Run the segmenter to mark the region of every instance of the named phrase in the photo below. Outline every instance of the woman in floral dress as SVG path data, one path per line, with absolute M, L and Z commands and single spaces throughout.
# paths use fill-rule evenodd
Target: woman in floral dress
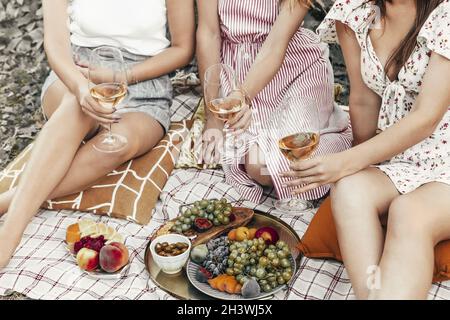
M 450 28 L 450 0 L 373 1 L 359 0 L 337 0 L 318 30 L 319 35 L 327 42 L 339 41 L 343 51 L 351 83 L 350 106 L 355 145 L 352 149 L 334 155 L 318 157 L 301 163 L 289 174 L 298 177 L 297 183 L 309 184 L 299 190 L 304 191 L 321 184 L 336 183 L 332 191 L 332 204 L 342 256 L 356 295 L 359 299 L 417 299 L 426 298 L 432 279 L 434 262 L 432 249 L 439 242 L 450 238 Z M 386 236 L 382 230 L 387 220 Z

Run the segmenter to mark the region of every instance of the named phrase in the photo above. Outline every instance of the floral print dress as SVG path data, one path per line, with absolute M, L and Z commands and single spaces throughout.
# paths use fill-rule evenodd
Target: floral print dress
M 338 42 L 335 25 L 336 20 L 341 22 L 354 31 L 361 49 L 361 69 L 363 79 L 367 86 L 383 98 L 378 121 L 378 128 L 383 131 L 399 121 L 410 113 L 420 92 L 423 79 L 431 56 L 433 52 L 450 60 L 450 0 L 445 0 L 433 11 L 420 31 L 415 50 L 401 70 L 396 81 L 392 81 L 386 76 L 384 69 L 373 48 L 369 34 L 369 30 L 374 23 L 379 12 L 374 4 L 365 0 L 337 0 L 317 31 L 323 40 L 327 42 Z M 389 176 L 400 193 L 404 194 L 412 191 L 425 184 L 432 182 L 440 182 L 450 185 L 450 107 L 435 132 L 429 137 L 420 143 L 408 149 L 390 160 L 376 166 Z

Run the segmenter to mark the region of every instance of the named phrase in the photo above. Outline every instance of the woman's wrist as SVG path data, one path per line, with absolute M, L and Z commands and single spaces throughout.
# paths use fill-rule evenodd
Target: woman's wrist
M 360 153 L 356 152 L 354 148 L 351 148 L 347 150 L 339 153 L 343 167 L 344 176 L 348 176 L 358 172 L 368 167 L 369 165 L 364 160 Z
M 138 81 L 135 74 L 136 74 L 135 69 L 134 71 L 134 66 L 131 67 L 126 69 L 127 70 L 126 75 L 126 81 L 128 85 L 133 85 L 137 83 Z

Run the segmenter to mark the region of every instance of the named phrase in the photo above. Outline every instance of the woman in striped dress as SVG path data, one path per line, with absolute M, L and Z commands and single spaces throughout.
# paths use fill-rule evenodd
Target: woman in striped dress
M 264 186 L 274 186 L 279 198 L 290 198 L 295 191 L 294 187 L 282 187 L 290 179 L 281 177 L 280 173 L 289 170 L 289 163 L 277 148 L 273 148 L 276 139 L 262 139 L 260 129 L 270 118 L 287 95 L 314 99 L 320 106 L 321 130 L 326 133 L 322 134 L 318 155 L 342 151 L 350 147 L 352 139 L 348 118 L 339 108 L 335 108 L 333 96 L 333 71 L 328 58 L 328 47 L 311 31 L 300 27 L 309 9 L 304 0 L 260 0 L 256 2 L 245 0 L 198 0 L 199 18 L 199 27 L 197 33 L 198 45 L 197 50 L 200 73 L 202 79 L 206 69 L 213 64 L 220 63 L 230 65 L 243 85 L 244 91 L 252 102 L 251 108 L 245 108 L 228 122 L 229 126 L 246 141 L 246 154 L 230 165 L 226 160 L 223 166 L 227 182 L 236 188 L 243 198 L 256 203 L 260 201 Z M 219 139 L 216 133 L 223 129 L 223 123 L 217 120 L 207 111 L 207 120 L 203 137 L 203 162 L 208 163 L 218 163 L 221 157 L 220 149 L 222 134 Z M 298 196 L 310 200 L 319 198 L 328 192 L 329 186 L 323 186 Z M 300 105 L 297 112 L 306 116 L 312 106 Z

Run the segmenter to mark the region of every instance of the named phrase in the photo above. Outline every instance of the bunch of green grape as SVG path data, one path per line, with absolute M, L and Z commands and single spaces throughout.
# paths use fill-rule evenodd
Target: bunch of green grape
M 243 284 L 250 278 L 254 278 L 258 282 L 263 292 L 268 292 L 280 285 L 286 284 L 292 277 L 291 253 L 288 246 L 285 242 L 280 240 L 274 245 L 266 245 L 264 239 L 245 240 L 240 242 L 233 242 L 230 246 L 230 252 L 227 263 L 226 273 L 235 277 L 237 281 Z
M 223 198 L 222 199 L 206 200 L 197 201 L 191 206 L 184 211 L 176 220 L 172 230 L 178 233 L 182 233 L 190 229 L 191 229 L 193 223 L 196 218 L 205 218 L 211 221 L 214 226 L 226 225 L 230 223 L 230 217 L 232 213 L 232 206 L 227 199 Z

